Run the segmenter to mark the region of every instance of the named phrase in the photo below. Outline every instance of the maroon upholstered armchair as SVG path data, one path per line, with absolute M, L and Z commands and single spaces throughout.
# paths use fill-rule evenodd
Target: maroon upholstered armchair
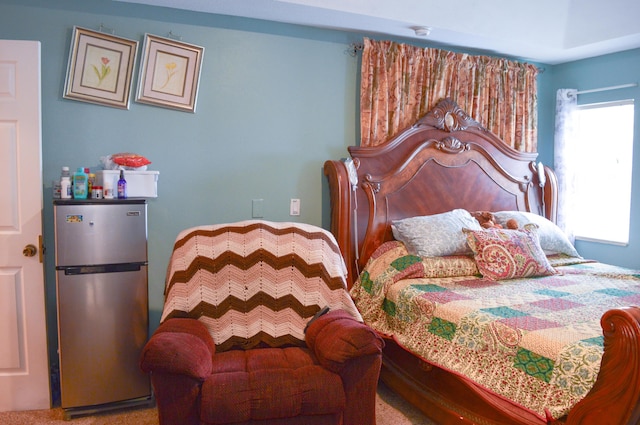
M 144 348 L 141 357 L 141 369 L 151 374 L 161 425 L 216 424 L 319 424 L 374 425 L 376 388 L 380 370 L 383 340 L 363 323 L 346 290 L 346 269 L 335 240 L 331 234 L 318 227 L 297 223 L 280 223 L 253 220 L 237 223 L 198 227 L 185 230 L 177 237 L 167 273 L 165 300 L 161 323 Z M 329 312 L 319 315 L 326 306 Z

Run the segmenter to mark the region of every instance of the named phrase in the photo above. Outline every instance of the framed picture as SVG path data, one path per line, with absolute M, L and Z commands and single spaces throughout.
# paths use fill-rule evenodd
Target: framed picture
M 129 109 L 129 103 L 133 70 L 137 53 L 138 42 L 101 32 L 78 27 L 74 28 L 68 64 L 67 74 L 63 97 L 76 100 L 125 109 Z
M 142 64 L 140 71 L 136 101 L 143 103 L 195 113 L 202 60 L 205 48 L 167 38 L 146 34 L 143 49 Z

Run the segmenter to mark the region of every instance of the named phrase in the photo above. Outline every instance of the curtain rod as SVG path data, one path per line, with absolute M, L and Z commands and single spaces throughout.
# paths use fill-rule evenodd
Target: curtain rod
M 364 49 L 364 44 L 362 43 L 357 43 L 353 42 L 355 43 L 350 43 L 349 47 L 345 52 L 349 54 L 350 56 L 354 57 L 356 56 L 358 51 L 360 51 Z
M 582 94 L 606 91 L 625 88 L 636 87 L 638 86 L 638 83 L 628 83 L 630 84 L 625 84 L 621 85 L 613 86 L 606 87 L 593 89 L 577 91 L 576 94 Z

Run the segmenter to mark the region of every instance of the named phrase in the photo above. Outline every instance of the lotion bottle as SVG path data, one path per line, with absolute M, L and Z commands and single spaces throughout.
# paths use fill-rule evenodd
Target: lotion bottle
M 69 167 L 66 166 L 62 167 L 60 185 L 60 197 L 63 199 L 68 199 L 72 198 L 71 183 L 71 178 L 70 174 Z
M 126 199 L 127 197 L 127 183 L 124 176 L 124 171 L 120 169 L 120 175 L 119 179 L 117 183 L 117 195 L 118 199 Z

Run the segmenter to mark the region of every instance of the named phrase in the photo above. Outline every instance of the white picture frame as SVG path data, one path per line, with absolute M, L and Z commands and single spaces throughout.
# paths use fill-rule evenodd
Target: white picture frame
M 137 54 L 138 41 L 128 39 L 105 33 L 75 26 L 73 30 L 63 97 L 69 99 L 81 101 L 107 106 L 125 109 L 129 109 L 132 76 Z
M 145 34 L 142 58 L 142 64 L 140 69 L 136 101 L 142 103 L 194 113 L 196 109 L 198 91 L 204 48 L 172 39 L 149 34 Z

